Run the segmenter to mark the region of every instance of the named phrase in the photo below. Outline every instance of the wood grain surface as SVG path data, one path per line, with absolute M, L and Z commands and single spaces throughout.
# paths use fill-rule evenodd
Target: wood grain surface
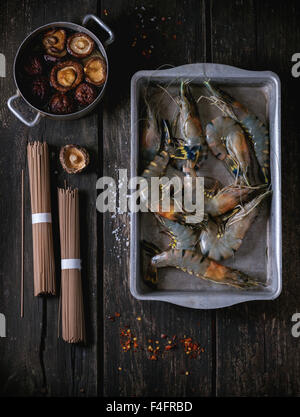
M 0 53 L 6 54 L 7 76 L 0 79 L 0 100 L 1 142 L 0 169 L 2 180 L 0 184 L 1 265 L 0 292 L 0 312 L 5 314 L 7 322 L 7 338 L 0 338 L 0 396 L 47 396 L 285 396 L 300 395 L 300 340 L 291 335 L 291 316 L 300 309 L 299 215 L 299 160 L 300 154 L 298 116 L 299 80 L 291 76 L 291 56 L 300 50 L 300 8 L 296 0 L 285 2 L 249 0 L 217 0 L 145 1 L 123 0 L 50 1 L 42 2 L 36 0 L 4 1 L 0 2 Z M 135 300 L 129 292 L 129 216 L 125 214 L 96 214 L 96 179 L 103 174 L 118 179 L 118 168 L 130 169 L 130 78 L 137 70 L 165 68 L 194 62 L 213 62 L 227 64 L 251 70 L 271 70 L 279 75 L 282 85 L 282 176 L 283 242 L 283 291 L 278 300 L 253 302 L 213 311 L 198 311 L 165 303 Z M 111 27 L 117 39 L 108 49 L 110 71 L 105 98 L 92 114 L 82 119 L 62 122 L 44 119 L 33 129 L 25 127 L 9 113 L 6 103 L 8 97 L 15 93 L 12 71 L 14 57 L 21 40 L 35 28 L 51 21 L 70 21 L 79 23 L 87 13 L 97 14 Z M 52 198 L 56 259 L 59 260 L 56 187 L 68 183 L 79 188 L 81 217 L 81 249 L 83 261 L 84 297 L 88 327 L 87 346 L 71 346 L 57 338 L 58 297 L 43 299 L 33 298 L 32 253 L 28 175 L 25 159 L 26 142 L 33 139 L 46 141 L 50 144 Z M 64 174 L 58 160 L 59 148 L 66 143 L 74 143 L 87 147 L 91 156 L 91 164 L 86 172 L 75 176 Z M 25 168 L 25 299 L 24 319 L 20 319 L 21 169 Z M 191 359 L 184 351 L 179 340 L 185 336 L 191 337 L 205 349 L 197 359 Z M 148 345 L 161 348 L 176 334 L 178 346 L 155 361 L 149 359 Z M 129 331 L 138 344 L 136 350 L 124 351 L 120 339 L 121 330 Z M 106 35 L 91 24 L 92 29 L 104 40 Z M 57 279 L 59 284 L 59 262 L 57 262 Z

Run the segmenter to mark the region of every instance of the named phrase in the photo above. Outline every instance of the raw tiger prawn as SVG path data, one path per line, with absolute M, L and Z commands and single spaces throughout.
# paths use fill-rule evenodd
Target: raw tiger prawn
M 204 255 L 216 261 L 220 261 L 228 258 L 234 255 L 241 245 L 246 234 L 258 213 L 258 208 L 263 199 L 267 197 L 271 194 L 271 190 L 266 192 L 256 197 L 249 202 L 239 208 L 237 212 L 230 216 L 224 227 L 224 231 L 220 232 L 220 225 L 211 219 L 209 220 L 207 226 L 202 231 L 199 239 L 201 251 Z
M 228 212 L 232 211 L 236 207 L 250 198 L 255 191 L 256 190 L 248 186 L 236 185 L 230 185 L 223 187 L 220 182 L 215 179 L 207 177 L 204 177 L 204 213 L 213 217 L 218 217 Z M 170 179 L 176 176 L 182 179 L 184 178 L 184 174 L 180 171 L 172 167 L 168 166 L 165 175 Z M 191 186 L 195 186 L 193 182 Z
M 269 135 L 267 127 L 252 113 L 227 93 L 226 93 L 212 85 L 211 85 L 209 81 L 204 81 L 204 85 L 210 94 L 212 102 L 217 106 L 228 116 L 241 124 L 241 125 L 249 135 L 253 143 L 255 154 L 263 174 L 265 183 L 269 183 Z
M 174 158 L 186 160 L 186 165 L 189 167 L 194 167 L 198 162 L 207 158 L 207 146 L 203 132 L 196 103 L 192 95 L 191 91 L 187 82 L 182 81 L 180 85 L 180 93 L 177 102 L 179 106 L 179 111 L 178 115 L 181 137 L 182 141 L 182 145 L 177 148 L 173 156 Z
M 202 279 L 239 288 L 251 288 L 259 286 L 260 283 L 242 272 L 222 265 L 214 261 L 203 256 L 197 244 L 198 239 L 194 230 L 173 222 L 169 220 L 161 219 L 161 222 L 172 240 L 171 248 L 165 251 L 161 252 L 158 248 L 153 245 L 148 244 L 148 253 L 152 252 L 152 254 L 156 253 L 152 258 L 145 278 L 153 283 L 157 283 L 157 273 L 155 273 L 155 268 L 174 267 Z M 152 280 L 154 275 L 156 277 L 156 281 Z
M 241 177 L 247 185 L 249 185 L 248 172 L 251 161 L 250 153 L 246 138 L 240 125 L 232 119 L 228 117 L 219 116 L 206 125 L 206 140 L 211 151 L 216 157 L 225 163 L 225 165 L 231 174 L 237 179 Z
M 155 158 L 160 148 L 162 131 L 161 133 L 161 124 L 159 118 L 155 113 L 153 109 L 148 101 L 145 96 L 144 100 L 146 108 L 145 117 L 142 122 L 141 145 L 142 155 L 142 159 L 145 164 L 148 164 Z

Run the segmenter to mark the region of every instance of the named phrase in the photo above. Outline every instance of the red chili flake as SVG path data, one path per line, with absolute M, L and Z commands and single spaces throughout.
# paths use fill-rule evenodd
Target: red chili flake
M 118 318 L 122 315 L 120 313 L 116 312 L 115 315 L 115 317 L 119 317 Z
M 168 351 L 172 349 L 174 347 L 171 345 L 166 345 L 165 348 L 166 351 Z
M 181 19 L 180 21 L 179 19 L 177 22 L 178 25 L 181 25 L 182 23 Z
M 172 37 L 175 41 L 177 39 L 177 35 L 175 34 L 173 34 Z
M 185 337 L 185 338 L 180 340 L 181 343 L 183 344 L 185 352 L 189 357 L 194 359 L 195 358 L 199 356 L 204 350 L 199 344 L 193 341 L 191 337 Z
M 153 355 L 151 355 L 150 358 L 150 360 L 158 360 L 157 356 Z
M 134 352 L 136 352 L 139 345 L 137 341 L 137 339 L 132 333 L 130 329 L 125 329 L 125 328 L 120 330 L 120 342 L 121 346 L 124 351 L 128 351 L 132 349 L 130 348 L 134 348 Z

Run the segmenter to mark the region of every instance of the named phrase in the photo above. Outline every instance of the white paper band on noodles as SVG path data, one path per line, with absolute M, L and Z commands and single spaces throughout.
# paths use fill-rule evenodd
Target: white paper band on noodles
M 36 214 L 32 214 L 32 224 L 43 223 L 52 223 L 52 220 L 51 213 L 34 213 Z
M 71 269 L 77 269 L 81 270 L 81 259 L 61 259 L 61 268 L 62 270 Z

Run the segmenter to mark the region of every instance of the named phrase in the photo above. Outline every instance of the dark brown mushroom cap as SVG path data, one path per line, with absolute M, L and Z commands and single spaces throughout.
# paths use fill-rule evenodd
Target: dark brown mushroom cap
M 80 63 L 73 61 L 69 60 L 69 61 L 60 62 L 52 68 L 50 76 L 50 80 L 53 87 L 57 90 L 62 92 L 66 92 L 78 86 L 83 78 L 83 68 Z
M 93 86 L 86 83 L 82 83 L 76 88 L 75 93 L 75 98 L 81 106 L 86 106 L 90 104 L 96 99 L 98 94 L 97 89 Z
M 71 144 L 65 146 L 61 148 L 59 158 L 62 166 L 65 171 L 70 174 L 78 173 L 82 171 L 89 163 L 89 155 L 87 151 L 83 148 L 77 145 Z
M 66 55 L 67 52 L 65 47 L 66 43 L 66 33 L 64 29 L 53 29 L 47 32 L 46 32 L 43 38 L 43 44 L 47 53 L 47 54 L 55 56 L 60 58 Z
M 94 56 L 89 59 L 86 63 L 84 67 L 85 77 L 86 81 L 97 86 L 100 86 L 105 82 L 106 78 L 106 65 L 104 60 L 100 57 Z
M 28 55 L 24 60 L 24 69 L 26 73 L 32 76 L 35 75 L 41 75 L 43 71 L 43 65 L 41 60 L 40 57 L 36 56 L 34 56 Z
M 50 92 L 50 86 L 49 81 L 46 77 L 41 75 L 33 79 L 30 85 L 30 94 L 35 104 L 40 105 L 44 103 L 48 97 Z
M 84 33 L 80 32 L 79 32 L 70 36 L 67 41 L 67 49 L 69 53 L 70 54 L 78 58 L 84 58 L 90 55 L 93 50 L 94 50 L 95 44 L 94 40 L 88 35 Z
M 61 93 L 55 93 L 52 97 L 49 104 L 50 109 L 52 113 L 57 114 L 68 114 L 73 112 L 74 110 L 74 104 L 73 99 L 65 94 Z

